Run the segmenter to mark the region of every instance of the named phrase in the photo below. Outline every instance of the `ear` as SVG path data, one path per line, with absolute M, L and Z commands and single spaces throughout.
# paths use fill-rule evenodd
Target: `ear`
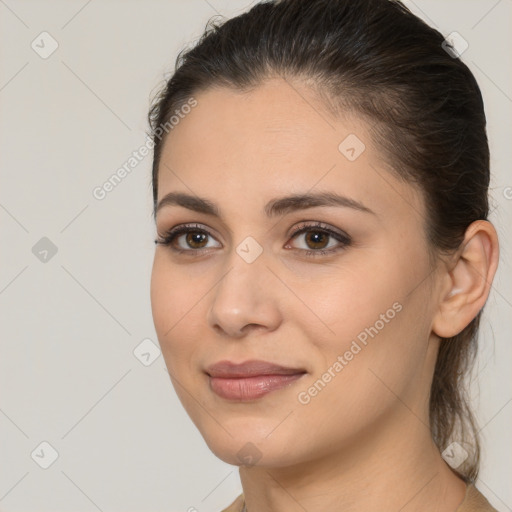
M 459 250 L 451 261 L 451 270 L 447 269 L 442 278 L 442 290 L 437 311 L 433 319 L 432 330 L 440 337 L 449 338 L 458 334 L 475 318 L 486 302 L 499 261 L 499 246 L 497 234 L 493 225 L 489 221 L 479 220 L 474 222 L 467 228 L 464 239 Z

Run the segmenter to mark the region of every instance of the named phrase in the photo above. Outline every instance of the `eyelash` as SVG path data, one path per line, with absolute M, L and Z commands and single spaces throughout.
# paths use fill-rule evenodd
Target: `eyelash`
M 349 236 L 332 230 L 318 222 L 317 223 L 309 224 L 304 223 L 296 227 L 291 234 L 292 239 L 304 233 L 311 231 L 323 233 L 334 238 L 343 245 L 334 248 L 313 250 L 305 249 L 297 249 L 305 253 L 307 257 L 316 257 L 330 255 L 344 249 L 351 244 L 351 240 Z M 209 232 L 198 225 L 186 224 L 170 230 L 165 233 L 160 240 L 154 240 L 155 244 L 167 246 L 173 251 L 180 254 L 189 253 L 198 256 L 209 249 L 179 249 L 171 245 L 179 235 L 191 233 L 192 232 L 198 232 L 214 238 Z

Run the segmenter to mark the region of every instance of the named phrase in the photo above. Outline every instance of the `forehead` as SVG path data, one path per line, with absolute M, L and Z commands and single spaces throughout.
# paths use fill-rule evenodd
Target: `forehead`
M 319 98 L 305 86 L 280 79 L 271 79 L 251 91 L 241 92 L 226 88 L 212 88 L 195 95 L 197 105 L 173 127 L 164 144 L 160 162 L 158 201 L 169 191 L 181 191 L 207 197 L 218 203 L 228 202 L 239 207 L 262 206 L 268 199 L 290 193 L 304 193 L 308 191 L 334 191 L 369 205 L 374 210 L 402 215 L 411 209 L 421 210 L 421 198 L 413 187 L 397 180 L 386 169 L 381 155 L 372 142 L 366 122 L 353 114 L 334 118 Z
M 188 162 L 192 165 L 192 160 L 215 154 L 216 160 L 231 161 L 250 156 L 260 162 L 270 159 L 296 158 L 313 157 L 317 160 L 321 152 L 327 158 L 338 151 L 336 141 L 343 132 L 336 134 L 339 129 L 332 120 L 321 102 L 313 96 L 312 92 L 298 84 L 280 79 L 270 79 L 254 89 L 244 92 L 223 87 L 211 88 L 195 96 L 198 105 L 170 132 L 164 147 L 173 146 L 171 158 L 175 157 L 183 161 L 186 152 Z M 192 145 L 195 149 L 194 154 L 189 154 Z M 323 144 L 317 145 L 321 139 Z M 316 150 L 311 152 L 315 144 Z

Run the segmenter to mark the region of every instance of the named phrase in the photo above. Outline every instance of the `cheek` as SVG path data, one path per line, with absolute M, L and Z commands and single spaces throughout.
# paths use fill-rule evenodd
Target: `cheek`
M 331 328 L 335 334 L 316 339 L 317 349 L 321 355 L 312 383 L 320 379 L 321 397 L 316 406 L 331 408 L 340 407 L 351 412 L 355 424 L 377 416 L 399 398 L 411 394 L 424 376 L 425 354 L 429 331 L 429 318 L 424 306 L 428 301 L 428 289 L 416 286 L 421 279 L 403 274 L 405 269 L 396 264 L 394 268 L 389 268 L 387 274 L 379 279 L 357 280 L 345 279 L 343 292 L 331 290 L 330 296 Z M 323 387 L 324 380 L 329 382 Z
M 308 284 L 300 293 L 307 298 L 307 305 L 316 318 L 315 328 L 318 333 L 310 339 L 323 340 L 325 350 L 331 348 L 336 351 L 347 349 L 352 341 L 358 337 L 363 342 L 369 335 L 368 331 L 375 332 L 375 323 L 378 332 L 390 331 L 389 327 L 397 316 L 407 287 L 405 282 L 406 276 L 397 272 L 396 268 L 381 261 L 375 262 L 360 260 L 356 262 L 345 261 L 344 267 L 329 270 L 331 275 L 317 276 L 316 285 Z M 309 333 L 308 325 L 305 321 L 303 326 Z M 318 332 L 322 333 L 319 339 Z
M 178 399 L 196 426 L 201 430 L 202 409 L 198 408 L 194 397 L 196 393 L 195 389 L 199 384 L 197 377 L 197 370 L 194 365 L 198 337 L 193 327 L 199 324 L 193 317 L 199 309 L 198 299 L 193 291 L 195 283 L 175 269 L 171 270 L 170 266 L 161 255 L 155 255 L 151 279 L 150 291 L 153 320 L 165 364 Z
M 168 278 L 163 270 L 163 266 L 159 262 L 158 254 L 155 254 L 150 283 L 150 294 L 152 314 L 154 323 L 160 342 L 163 342 L 164 326 L 168 317 L 167 313 L 168 307 L 169 295 L 172 289 L 169 289 L 169 285 Z
M 183 328 L 185 317 L 194 314 L 194 306 L 206 291 L 206 286 L 201 286 L 201 282 L 188 275 L 177 266 L 170 264 L 164 249 L 155 254 L 151 277 L 150 293 L 151 297 L 151 304 L 155 326 L 159 335 L 163 336 L 162 342 L 168 337 L 172 337 L 174 332 Z
M 150 291 L 152 315 L 155 328 L 166 363 L 180 359 L 186 355 L 187 351 L 191 349 L 191 344 L 186 342 L 187 337 L 184 331 L 190 323 L 190 317 L 194 312 L 193 307 L 197 300 L 190 286 L 190 280 L 187 287 L 178 271 L 171 271 L 170 267 L 165 262 L 163 256 L 156 254 L 151 275 Z
M 343 390 L 355 386 L 362 401 L 375 399 L 375 382 L 381 373 L 392 388 L 395 384 L 400 388 L 420 362 L 427 330 L 417 322 L 418 304 L 427 299 L 418 289 L 415 294 L 408 294 L 418 281 L 413 275 L 407 275 L 405 267 L 397 259 L 392 264 L 385 265 L 381 262 L 369 266 L 360 261 L 360 267 L 333 273 L 337 278 L 316 281 L 320 284 L 314 289 L 309 286 L 302 291 L 308 298 L 308 305 L 316 314 L 316 322 L 310 323 L 304 314 L 301 321 L 301 328 L 316 354 L 312 382 L 320 378 L 319 388 L 324 389 L 322 383 L 326 382 L 326 388 Z M 390 393 L 381 385 L 380 399 Z M 342 400 L 352 401 L 351 396 L 343 396 Z M 331 398 L 338 401 L 337 390 Z M 328 391 L 323 398 L 330 400 Z

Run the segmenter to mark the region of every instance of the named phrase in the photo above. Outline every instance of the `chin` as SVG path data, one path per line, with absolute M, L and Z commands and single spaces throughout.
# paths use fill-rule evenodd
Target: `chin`
M 278 437 L 272 438 L 267 438 L 268 434 L 263 435 L 245 430 L 242 435 L 234 435 L 231 438 L 227 433 L 220 439 L 203 436 L 209 448 L 215 456 L 230 465 L 243 466 L 278 467 L 291 464 L 295 462 L 291 460 L 291 454 L 289 448 L 290 444 Z

